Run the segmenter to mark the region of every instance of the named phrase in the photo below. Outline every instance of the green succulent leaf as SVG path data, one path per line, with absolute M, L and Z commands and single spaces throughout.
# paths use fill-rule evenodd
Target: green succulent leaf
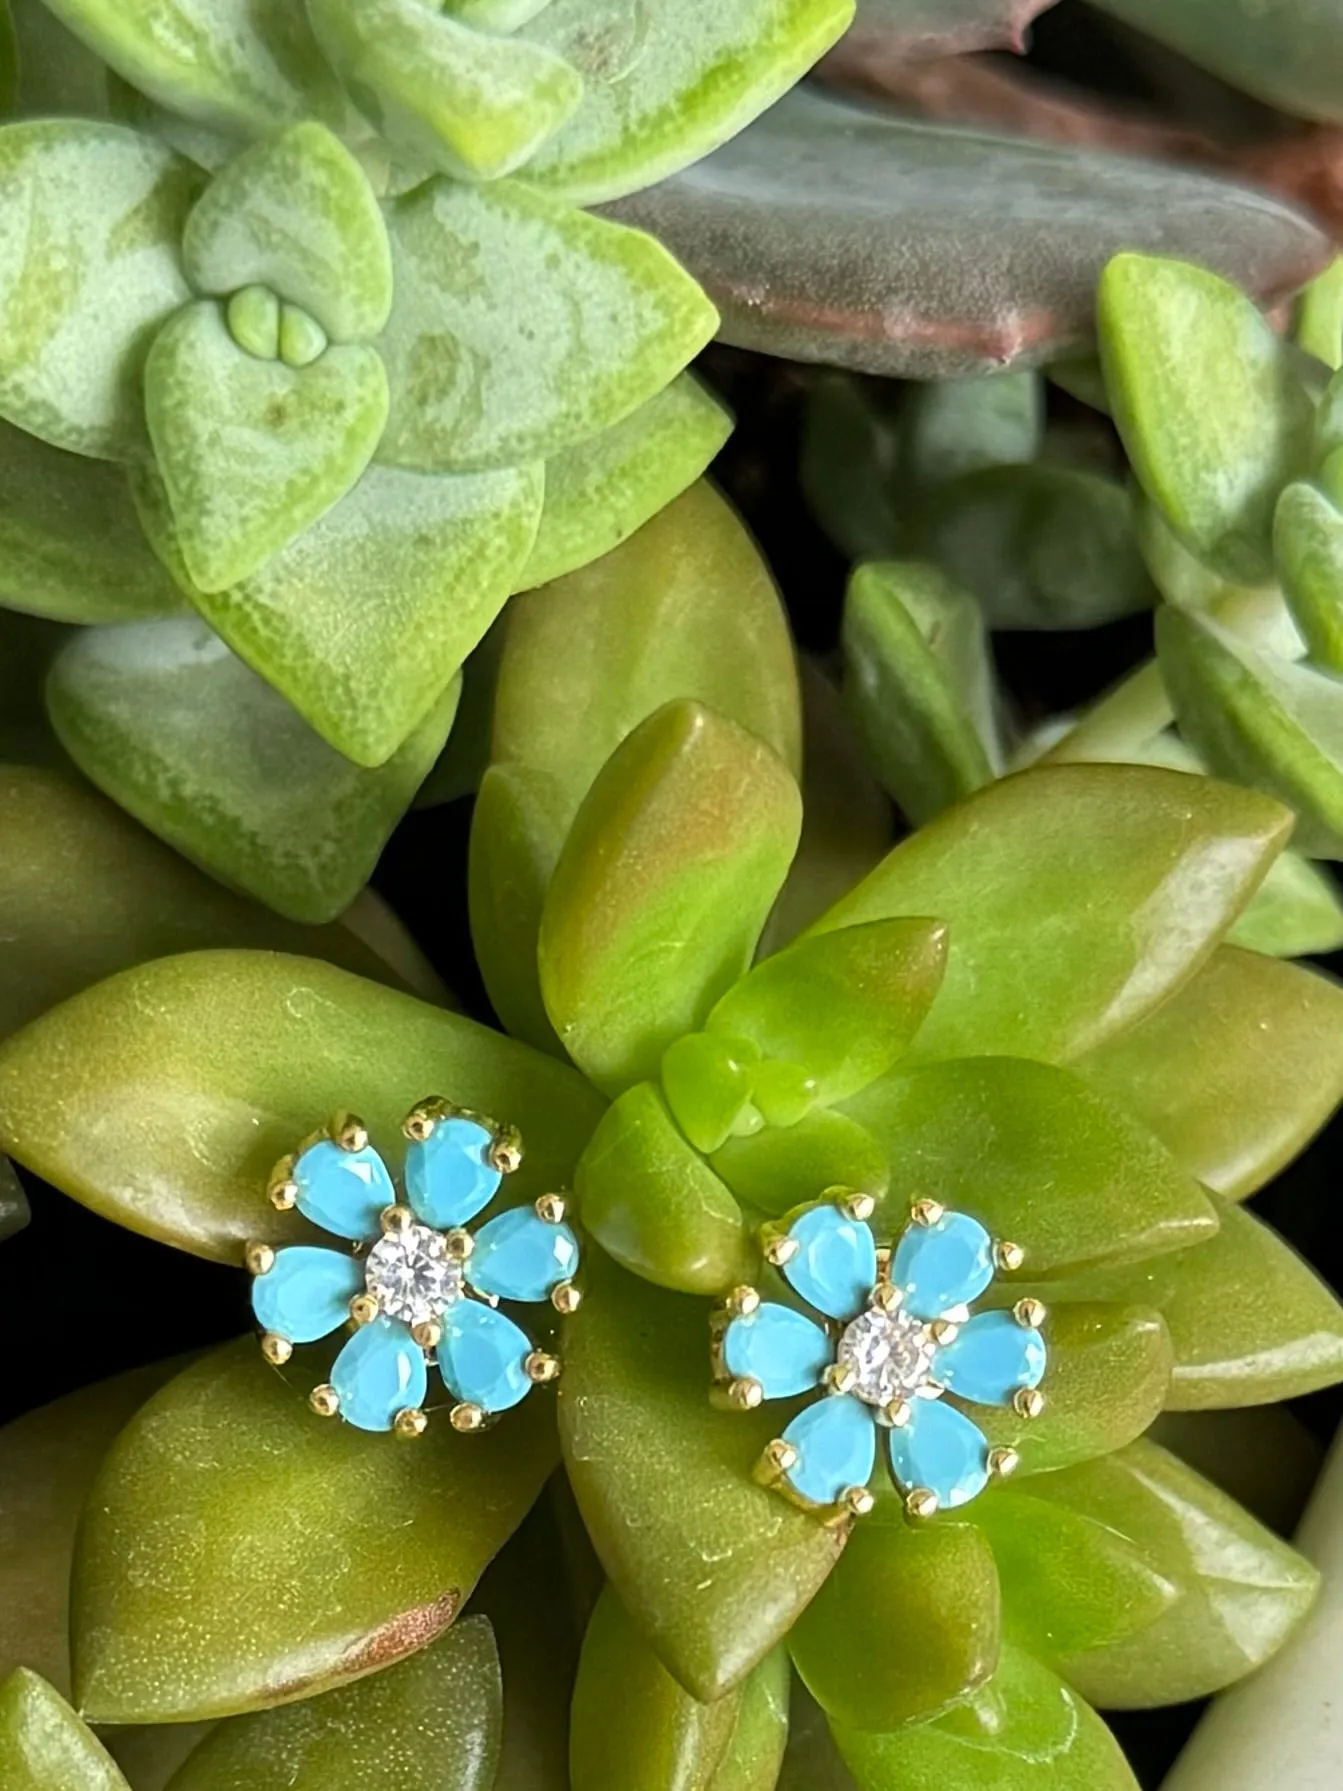
M 1223 946 L 1188 984 L 1138 1025 L 1080 1060 L 1079 1071 L 1153 1131 L 1187 1171 L 1216 1193 L 1235 1200 L 1254 1193 L 1290 1162 L 1333 1113 L 1343 1095 L 1343 992 L 1324 976 L 1247 951 Z
M 167 1791 L 361 1791 L 375 1783 L 384 1791 L 491 1791 L 499 1756 L 503 1690 L 495 1642 L 488 1619 L 474 1616 L 448 1630 L 425 1649 L 389 1668 L 316 1698 L 231 1719 L 217 1726 L 172 1778 Z
M 1343 670 L 1343 517 L 1332 498 L 1309 481 L 1296 481 L 1284 487 L 1275 510 L 1273 543 L 1275 562 L 1284 593 L 1313 662 L 1335 674 Z
M 690 374 L 682 374 L 624 420 L 558 454 L 546 465 L 544 510 L 531 554 L 517 579 L 518 588 L 528 591 L 574 572 L 614 550 L 697 480 L 727 440 L 733 421 L 719 400 Z
M 463 181 L 493 180 L 519 169 L 571 117 L 583 96 L 583 77 L 563 56 L 524 38 L 503 38 L 482 30 L 420 0 L 307 0 L 307 12 L 320 44 L 373 127 L 404 157 Z
M 27 1226 L 30 1214 L 25 1194 L 17 1176 L 8 1159 L 0 1157 L 0 1241 Z
M 420 186 L 388 209 L 396 287 L 391 317 L 380 342 L 391 384 L 391 415 L 378 455 L 391 464 L 427 471 L 473 470 L 554 455 L 627 418 L 673 379 L 714 333 L 718 319 L 712 305 L 658 242 L 510 181 L 479 187 L 437 179 Z M 505 301 L 525 292 L 527 304 Z
M 0 608 L 0 761 L 10 767 L 29 766 L 60 767 L 66 759 L 47 721 L 43 699 L 43 684 L 50 662 L 72 630 L 55 622 Z
M 928 381 L 912 387 L 900 413 L 900 464 L 904 475 L 923 487 L 944 483 L 983 468 L 1031 463 L 1042 445 L 1044 416 L 1043 385 L 1038 375 L 1026 369 L 978 378 Z
M 775 1432 L 775 1414 L 712 1411 L 706 1395 L 707 1325 L 703 1303 L 652 1288 L 598 1256 L 591 1266 L 589 1298 L 565 1338 L 565 1370 L 558 1393 L 561 1437 L 570 1481 L 594 1545 L 625 1606 L 668 1669 L 693 1697 L 710 1703 L 741 1683 L 783 1637 L 815 1593 L 844 1546 L 844 1536 L 751 1480 L 752 1465 Z
M 309 312 L 336 343 L 375 337 L 387 321 L 392 301 L 391 253 L 385 223 L 362 167 L 348 149 L 320 123 L 306 120 L 246 149 L 213 180 L 191 213 L 183 238 L 183 261 L 188 278 L 200 293 L 223 297 L 256 284 Z
M 11 425 L 0 423 L 0 599 L 6 608 L 76 624 L 122 622 L 180 609 L 184 601 L 146 544 L 127 496 L 124 478 L 119 469 L 64 452 Z
M 1157 1618 L 1125 1639 L 1083 1650 L 1063 1651 L 1053 1660 L 1070 1685 L 1093 1705 L 1113 1709 L 1166 1705 L 1204 1696 L 1246 1675 L 1276 1651 L 1309 1610 L 1319 1578 L 1314 1568 L 1211 1484 L 1155 1444 L 1141 1440 L 1110 1456 L 1031 1481 L 1030 1496 L 1087 1518 L 1133 1544 L 1180 1594 Z
M 354 765 L 321 740 L 289 706 L 194 616 L 84 631 L 59 654 L 48 680 L 48 708 L 59 738 L 82 771 L 146 826 L 229 886 L 247 892 L 288 918 L 315 924 L 341 915 L 363 888 L 388 837 L 443 748 L 461 687 L 454 681 L 402 747 L 384 766 L 370 770 Z
M 0 1684 L 0 1771 L 7 1791 L 55 1791 L 55 1787 L 78 1787 L 78 1791 L 131 1791 L 123 1775 L 79 1715 L 37 1674 L 21 1667 Z
M 353 111 L 312 38 L 304 8 L 285 0 L 142 0 L 131 6 L 120 0 L 48 0 L 54 13 L 124 79 L 172 112 L 232 135 L 264 135 L 281 122 L 307 116 L 318 117 L 338 129 L 353 122 Z
M 701 1025 L 710 1009 L 747 967 L 797 844 L 802 800 L 791 772 L 769 747 L 733 722 L 689 701 L 661 708 L 626 738 L 596 778 L 572 826 L 545 898 L 539 945 L 540 978 L 547 1012 L 568 1053 L 608 1093 L 657 1074 L 664 1051 L 675 1039 Z
M 1098 0 L 1103 9 L 1215 73 L 1234 86 L 1299 117 L 1335 122 L 1343 120 L 1339 96 L 1343 80 L 1343 23 L 1333 8 L 1308 1 L 1265 9 L 1252 0 L 1181 0 L 1174 6 L 1163 0 Z
M 720 1293 L 749 1279 L 759 1260 L 751 1236 L 732 1192 L 684 1139 L 656 1088 L 645 1082 L 626 1091 L 605 1113 L 577 1167 L 576 1186 L 585 1228 L 621 1266 L 663 1287 L 701 1295 Z
M 145 354 L 158 327 L 191 297 L 178 258 L 181 231 L 201 179 L 195 167 L 160 143 L 114 124 L 71 121 L 36 121 L 0 126 L 0 213 L 9 223 L 0 233 L 0 415 L 56 447 L 96 458 L 124 460 L 140 450 L 145 439 L 140 379 Z
M 857 1525 L 836 1568 L 794 1626 L 789 1643 L 793 1661 L 806 1686 L 834 1722 L 856 1730 L 888 1731 L 946 1708 L 986 1682 L 997 1667 L 999 1648 L 999 1585 L 992 1551 L 975 1526 L 955 1522 L 919 1527 L 908 1524 L 897 1503 L 894 1509 Z
M 906 120 L 799 88 L 710 158 L 611 209 L 625 221 L 652 230 L 702 283 L 721 311 L 723 340 L 787 358 L 910 378 L 953 378 L 1051 362 L 1092 344 L 1096 281 L 1110 255 L 1135 247 L 1202 260 L 1267 301 L 1287 297 L 1332 258 L 1332 244 L 1297 212 L 1251 189 L 1135 158 Z M 1034 195 L 1031 219 L 1024 223 L 1017 197 L 1027 189 Z M 566 12 L 590 14 L 589 0 L 567 0 Z M 537 26 L 556 15 L 563 0 L 553 0 Z
M 1135 1791 L 1137 1784 L 1118 1745 L 1099 1716 L 1046 1666 L 1025 1651 L 1005 1644 L 996 1675 L 966 1701 L 931 1721 L 907 1725 L 883 1736 L 835 1725 L 834 1738 L 859 1791 L 922 1791 L 930 1785 L 953 1785 L 976 1791 Z
M 1076 629 L 1098 626 L 1153 606 L 1156 593 L 1137 544 L 1129 495 L 1123 484 L 1108 476 L 1055 462 L 985 468 L 930 493 L 914 534 L 918 550 L 942 566 L 948 576 L 973 592 L 990 627 L 1001 629 Z
M 914 1201 L 930 1194 L 952 1207 L 973 1212 L 999 1238 L 1015 1242 L 1024 1250 L 1027 1275 L 1054 1274 L 1073 1266 L 1145 1258 L 1202 1241 L 1216 1232 L 1217 1215 L 1195 1181 L 1144 1127 L 1070 1071 L 1025 1059 L 964 1058 L 891 1075 L 848 1103 L 846 1111 L 877 1138 L 892 1163 L 891 1185 L 880 1206 L 880 1224 L 899 1231 Z
M 132 484 L 143 527 L 177 581 L 212 628 L 339 753 L 368 768 L 384 764 L 426 718 L 498 613 L 517 578 L 536 529 L 545 477 L 541 463 L 477 474 L 427 475 L 374 465 L 323 517 L 239 584 L 221 592 L 207 593 L 192 583 L 161 477 L 150 463 L 133 470 Z
M 443 11 L 477 28 L 505 33 L 514 31 L 534 17 L 550 0 L 444 0 Z
M 277 1215 L 263 1196 L 271 1166 L 340 1108 L 356 1104 L 374 1136 L 394 1145 L 408 1107 L 437 1086 L 461 1104 L 522 1127 L 528 1156 L 513 1184 L 524 1199 L 564 1185 L 601 1112 L 597 1098 L 572 1071 L 476 1023 L 316 961 L 257 951 L 215 951 L 170 958 L 114 976 L 42 1018 L 0 1048 L 4 1149 L 93 1210 L 139 1232 L 220 1261 L 235 1263 L 246 1239 L 292 1240 L 298 1233 L 292 1215 Z
M 597 1603 L 585 1638 L 574 1697 L 570 1752 L 572 1791 L 709 1791 L 732 1737 L 743 1695 L 736 1691 L 707 1704 L 697 1701 L 672 1677 L 631 1621 L 609 1583 Z
M 473 812 L 468 888 L 473 946 L 495 1010 L 509 1032 L 542 1050 L 564 1054 L 545 1007 L 540 985 L 537 946 L 546 892 L 565 837 L 565 827 L 557 822 L 555 788 L 546 775 L 520 765 L 495 764 L 484 772 Z
M 1127 253 L 1114 257 L 1102 276 L 1096 303 L 1101 356 L 1116 423 L 1138 480 L 1178 534 L 1199 557 L 1236 579 L 1257 580 L 1270 572 L 1273 511 L 1280 491 L 1309 461 L 1314 413 L 1289 352 L 1245 293 L 1207 269 L 1160 257 Z
M 1006 1053 L 1066 1062 L 1136 1023 L 1195 973 L 1244 906 L 1287 837 L 1290 817 L 1276 804 L 1248 791 L 1174 772 L 1138 766 L 1062 765 L 1038 768 L 989 786 L 907 839 L 816 925 L 823 931 L 892 915 L 935 916 L 949 923 L 951 943 L 943 988 L 910 1053 L 923 1061 L 962 1055 Z
M 609 199 L 647 187 L 708 154 L 782 97 L 837 40 L 854 17 L 853 0 L 723 0 L 713 6 L 683 3 L 640 11 L 626 0 L 552 0 L 521 35 L 524 40 L 555 50 L 582 73 L 584 99 L 573 118 L 527 167 L 527 177 L 581 205 Z
M 791 1670 L 788 1654 L 781 1646 L 766 1658 L 742 1684 L 736 1698 L 736 1721 L 724 1753 L 706 1791 L 775 1791 L 788 1738 Z
M 91 1385 L 26 1415 L 0 1429 L 0 1678 L 26 1663 L 65 1697 L 70 1689 L 68 1624 L 70 1572 L 78 1524 L 90 1485 L 107 1448 L 138 1407 L 172 1375 L 173 1365 L 163 1364 L 137 1370 Z
M 1228 935 L 1228 942 L 1259 953 L 1285 958 L 1326 954 L 1343 948 L 1343 902 L 1330 875 L 1299 854 L 1288 851 L 1276 860 L 1252 901 Z
M 1149 1437 L 1210 1480 L 1280 1536 L 1296 1529 L 1320 1472 L 1322 1450 L 1313 1433 L 1284 1406 L 1272 1405 L 1253 1408 L 1164 1413 L 1155 1423 Z
M 6 10 L 10 18 L 18 64 L 18 93 L 11 110 L 21 118 L 65 117 L 102 118 L 109 114 L 109 72 L 105 64 L 61 23 L 43 0 L 7 0 Z
M 947 929 L 936 920 L 895 919 L 874 922 L 807 938 L 758 963 L 717 1002 L 706 1021 L 708 1031 L 751 1042 L 762 1058 L 800 1066 L 814 1086 L 814 1101 L 828 1105 L 854 1095 L 886 1073 L 905 1050 L 934 1002 L 944 972 L 947 948 Z
M 895 486 L 898 440 L 894 418 L 875 403 L 868 387 L 844 372 L 820 370 L 810 382 L 798 473 L 806 499 L 818 522 L 849 561 L 882 560 L 898 553 L 903 537 L 901 507 L 897 505 Z
M 713 1167 L 742 1202 L 768 1215 L 780 1216 L 816 1198 L 820 1192 L 832 1186 L 861 1190 L 880 1197 L 890 1185 L 891 1167 L 885 1152 L 873 1134 L 843 1113 L 818 1109 L 793 1125 L 765 1127 L 751 1135 L 733 1137 L 713 1154 Z
M 45 768 L 0 767 L 0 834 L 6 845 L 0 872 L 0 1039 L 59 1003 L 120 970 L 161 956 L 206 947 L 250 947 L 313 955 L 386 982 L 396 980 L 379 958 L 345 924 L 316 929 L 300 927 L 227 891 L 197 871 L 83 782 Z
M 1161 1315 L 1147 1306 L 1105 1302 L 1048 1304 L 1049 1360 L 1045 1412 L 1035 1420 L 1023 1420 L 1010 1408 L 974 1407 L 972 1416 L 993 1446 L 1012 1447 L 1019 1455 L 1021 1476 L 1049 1472 L 1120 1449 L 1146 1432 L 1164 1408 L 1170 1388 L 1174 1353 L 1169 1331 Z M 1050 1301 L 1050 1288 L 1040 1289 Z
M 526 1514 L 554 1464 L 548 1414 L 541 1399 L 530 1401 L 468 1449 L 448 1423 L 434 1424 L 413 1450 L 390 1447 L 386 1438 L 315 1420 L 301 1386 L 275 1373 L 246 1338 L 190 1366 L 142 1409 L 115 1442 L 97 1478 L 77 1544 L 72 1609 L 75 1690 L 82 1710 L 99 1722 L 174 1722 L 237 1714 L 309 1697 L 395 1663 L 450 1626 L 484 1568 Z M 340 1574 L 323 1573 L 312 1548 L 318 1533 L 328 1560 L 344 1563 Z
M 145 409 L 157 461 L 167 489 L 183 559 L 193 582 L 208 591 L 223 591 L 256 573 L 266 561 L 314 524 L 354 486 L 374 454 L 388 413 L 387 376 L 376 350 L 362 343 L 331 347 L 306 366 L 260 359 L 237 343 L 219 304 L 204 300 L 183 309 L 158 334 L 145 366 Z
M 1336 371 L 1343 362 L 1343 257 L 1339 257 L 1307 286 L 1299 299 L 1295 323 L 1295 337 L 1302 349 L 1327 368 Z
M 1156 637 L 1162 674 L 1181 729 L 1213 771 L 1273 794 L 1297 811 L 1296 845 L 1313 856 L 1343 859 L 1343 680 L 1263 651 L 1204 616 L 1166 608 L 1158 615 Z
M 852 573 L 845 602 L 842 633 L 845 668 L 844 695 L 848 713 L 885 787 L 916 827 L 994 777 L 989 743 L 994 745 L 993 687 L 982 613 L 972 596 L 931 565 L 908 561 L 865 564 Z

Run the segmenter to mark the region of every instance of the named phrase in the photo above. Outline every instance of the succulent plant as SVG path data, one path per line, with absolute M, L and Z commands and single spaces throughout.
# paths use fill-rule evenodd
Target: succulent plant
M 796 1784 L 895 1791 L 926 1782 L 1132 1787 L 1123 1755 L 1092 1708 L 1144 1707 L 1199 1696 L 1249 1672 L 1293 1631 L 1313 1598 L 1314 1570 L 1236 1501 L 1146 1432 L 1160 1415 L 1262 1405 L 1343 1379 L 1343 1308 L 1244 1201 L 1302 1148 L 1343 1092 L 1339 992 L 1310 970 L 1223 943 L 1282 851 L 1292 818 L 1271 796 L 1154 765 L 1060 764 L 989 782 L 902 841 L 835 842 L 850 819 L 814 757 L 805 808 L 798 783 L 803 714 L 793 647 L 769 574 L 723 500 L 697 485 L 611 555 L 508 607 L 472 843 L 472 895 L 478 963 L 513 1037 L 330 961 L 255 948 L 241 898 L 142 903 L 172 855 L 152 840 L 123 854 L 106 895 L 143 919 L 45 985 L 30 966 L 65 956 L 44 890 L 129 825 L 86 792 L 67 797 L 69 846 L 33 830 L 7 967 L 22 1025 L 0 1049 L 0 1143 L 18 1162 L 117 1223 L 242 1271 L 244 1245 L 303 1242 L 298 1216 L 266 1200 L 271 1165 L 335 1108 L 358 1104 L 374 1146 L 389 1151 L 408 1105 L 430 1087 L 521 1130 L 526 1152 L 500 1195 L 507 1211 L 569 1187 L 586 1244 L 582 1305 L 562 1322 L 563 1375 L 472 1436 L 430 1409 L 424 1433 L 403 1442 L 314 1417 L 303 1381 L 268 1365 L 247 1337 L 154 1379 L 78 1395 L 13 1427 L 6 1484 L 49 1516 L 38 1561 L 0 1547 L 0 1579 L 28 1560 L 39 1619 L 6 1621 L 7 1648 L 56 1687 L 11 1680 L 2 1748 L 71 1729 L 61 1591 L 69 1578 L 73 1699 L 128 1763 L 174 1743 L 177 1724 L 218 1724 L 176 1770 L 174 1791 L 241 1785 L 366 1783 L 368 1748 L 447 1790 L 566 1782 L 581 1791 L 685 1781 L 718 1791 Z M 989 1305 L 1032 1303 L 1049 1355 L 1037 1400 L 975 1412 L 1000 1477 L 968 1502 L 915 1521 L 879 1474 L 867 1499 L 801 1510 L 752 1474 L 793 1408 L 712 1400 L 714 1312 L 743 1285 L 790 1309 L 787 1238 L 836 1185 L 852 1189 L 878 1243 L 895 1243 L 919 1201 L 937 1200 L 1011 1244 Z M 466 1739 L 429 1772 L 417 1742 L 420 1704 Z M 509 1589 L 521 1577 L 524 1647 L 508 1655 Z M 12 795 L 60 788 L 58 772 L 29 770 Z

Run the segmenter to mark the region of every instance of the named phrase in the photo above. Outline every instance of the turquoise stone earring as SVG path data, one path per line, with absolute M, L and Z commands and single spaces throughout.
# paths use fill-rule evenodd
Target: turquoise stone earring
M 549 1302 L 561 1314 L 577 1310 L 580 1248 L 560 1194 L 546 1193 L 531 1205 L 509 1208 L 470 1230 L 522 1162 L 522 1141 L 517 1131 L 433 1096 L 414 1107 L 403 1123 L 405 1199 L 361 1120 L 343 1112 L 275 1166 L 266 1191 L 277 1210 L 296 1210 L 346 1247 L 252 1243 L 245 1253 L 264 1356 L 277 1368 L 290 1360 L 295 1345 L 319 1341 L 348 1324 L 353 1328 L 325 1381 L 308 1396 L 313 1411 L 365 1430 L 416 1438 L 428 1425 L 430 1372 L 435 1369 L 449 1393 L 449 1420 L 457 1431 L 475 1432 L 561 1372 L 558 1358 L 540 1349 L 499 1304 Z
M 1038 1417 L 1046 1401 L 1040 1388 L 1047 1366 L 1043 1304 L 1023 1297 L 1009 1309 L 970 1313 L 997 1275 L 1021 1269 L 1025 1255 L 1016 1244 L 993 1240 L 978 1220 L 925 1199 L 916 1203 L 894 1249 L 880 1249 L 869 1223 L 876 1205 L 869 1195 L 834 1189 L 761 1233 L 765 1258 L 818 1316 L 762 1298 L 754 1287 L 738 1287 L 712 1321 L 712 1361 L 716 1399 L 734 1409 L 752 1410 L 765 1401 L 819 1391 L 825 1396 L 803 1409 L 765 1450 L 756 1474 L 801 1505 L 843 1519 L 868 1512 L 875 1501 L 869 1488 L 880 1446 L 887 1469 L 912 1519 L 963 1505 L 1017 1466 L 1016 1450 L 991 1445 L 963 1405 L 1010 1406 L 1024 1421 Z

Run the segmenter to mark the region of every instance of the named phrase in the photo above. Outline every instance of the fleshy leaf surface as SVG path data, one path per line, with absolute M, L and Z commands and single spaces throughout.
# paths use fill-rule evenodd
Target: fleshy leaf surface
M 272 952 L 192 952 L 110 978 L 31 1026 L 0 1050 L 5 1139 L 12 1155 L 79 1200 L 129 1228 L 217 1260 L 235 1263 L 247 1238 L 295 1241 L 297 1222 L 272 1210 L 263 1193 L 272 1165 L 337 1110 L 355 1100 L 375 1139 L 395 1143 L 407 1107 L 436 1084 L 450 1087 L 456 1101 L 520 1125 L 526 1146 L 524 1165 L 510 1185 L 524 1199 L 564 1185 L 600 1114 L 600 1102 L 572 1071 L 476 1023 L 318 962 Z
M 245 891 L 291 919 L 314 923 L 331 920 L 346 909 L 366 883 L 384 844 L 443 748 L 461 687 L 454 681 L 392 759 L 374 770 L 356 766 L 335 751 L 194 615 L 82 632 L 62 652 L 48 677 L 48 710 L 59 737 L 82 771 L 146 826 L 229 886 Z
M 7 1791 L 55 1791 L 55 1787 L 78 1787 L 78 1791 L 130 1791 L 124 1776 L 80 1716 L 38 1674 L 21 1667 L 0 1684 L 0 1770 Z
M 537 526 L 545 477 L 537 463 L 479 474 L 431 475 L 372 465 L 343 499 L 250 577 L 224 591 L 209 593 L 194 585 L 184 563 L 163 482 L 152 465 L 135 468 L 132 485 L 143 526 L 184 592 L 214 630 L 336 750 L 361 765 L 377 766 L 391 757 L 429 712 L 491 624 L 518 576 Z
M 1328 873 L 1298 853 L 1287 851 L 1275 861 L 1259 891 L 1228 936 L 1228 943 L 1281 958 L 1321 955 L 1343 949 L 1343 908 L 1338 889 Z
M 652 1288 L 598 1256 L 590 1266 L 591 1290 L 581 1317 L 568 1331 L 559 1399 L 561 1437 L 569 1477 L 594 1545 L 624 1604 L 673 1676 L 694 1696 L 709 1702 L 739 1685 L 789 1629 L 828 1573 L 844 1544 L 844 1532 L 827 1528 L 751 1479 L 752 1464 L 777 1431 L 777 1414 L 714 1412 L 706 1399 L 706 1334 L 703 1303 Z
M 145 1406 L 118 1439 L 100 1471 L 77 1546 L 72 1607 L 75 1688 L 81 1707 L 97 1722 L 185 1721 L 240 1713 L 306 1698 L 397 1662 L 449 1628 L 485 1567 L 524 1517 L 554 1464 L 548 1415 L 537 1399 L 466 1451 L 448 1423 L 433 1424 L 414 1450 L 313 1417 L 300 1384 L 273 1372 L 249 1338 L 226 1346 L 188 1369 Z M 312 1537 L 319 1532 L 332 1559 L 346 1563 L 340 1575 L 314 1571 Z
M 775 1791 L 788 1736 L 791 1669 L 787 1653 L 781 1646 L 765 1659 L 742 1684 L 738 1693 L 735 1725 L 726 1750 L 706 1791 Z
M 161 143 L 111 123 L 43 120 L 0 127 L 0 402 L 4 418 L 57 447 L 98 459 L 127 459 L 142 448 L 145 434 L 140 380 L 145 354 L 157 328 L 191 297 L 180 263 L 180 234 L 200 181 L 198 169 Z
M 171 1779 L 167 1791 L 361 1791 L 375 1784 L 383 1791 L 491 1791 L 499 1758 L 503 1692 L 498 1654 L 488 1619 L 474 1615 L 451 1628 L 425 1649 L 387 1669 L 315 1698 L 229 1720 L 216 1727 Z
M 627 737 L 598 775 L 573 824 L 544 900 L 539 947 L 540 979 L 547 1012 L 566 1049 L 598 1086 L 611 1093 L 657 1073 L 665 1048 L 696 1027 L 746 968 L 795 850 L 801 821 L 801 797 L 791 772 L 769 747 L 733 722 L 695 703 L 678 702 L 659 710 Z
M 713 1156 L 714 1167 L 742 1201 L 769 1215 L 779 1216 L 817 1197 L 818 1192 L 834 1185 L 882 1196 L 890 1184 L 891 1170 L 887 1155 L 874 1135 L 842 1112 L 818 1109 L 791 1126 L 767 1126 L 749 1135 L 731 1138 Z
M 1262 796 L 1205 779 L 1143 766 L 1063 765 L 1037 768 L 988 786 L 905 841 L 815 926 L 821 931 L 895 914 L 933 916 L 948 922 L 951 942 L 943 988 L 911 1051 L 912 1060 L 1006 1053 L 1066 1062 L 1139 1021 L 1196 971 L 1248 901 L 1288 835 L 1287 811 Z
M 711 304 L 661 245 L 641 233 L 589 215 L 512 181 L 480 187 L 435 178 L 394 203 L 387 213 L 393 248 L 395 295 L 391 316 L 379 344 L 391 382 L 391 414 L 378 456 L 390 464 L 431 471 L 472 470 L 554 455 L 623 420 L 670 382 L 713 335 L 718 318 Z M 524 307 L 507 302 L 507 294 L 527 293 Z

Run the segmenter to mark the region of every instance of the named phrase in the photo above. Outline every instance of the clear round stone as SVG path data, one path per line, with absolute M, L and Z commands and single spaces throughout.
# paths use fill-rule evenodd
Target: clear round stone
M 837 1362 L 852 1369 L 857 1378 L 851 1392 L 866 1402 L 879 1407 L 913 1396 L 929 1379 L 935 1348 L 924 1324 L 900 1308 L 888 1313 L 873 1306 L 849 1324 L 838 1346 Z
M 382 1314 L 413 1325 L 438 1318 L 445 1307 L 462 1296 L 463 1272 L 461 1264 L 448 1255 L 444 1236 L 424 1225 L 414 1224 L 384 1234 L 369 1252 L 366 1268 L 366 1290 L 377 1299 Z

